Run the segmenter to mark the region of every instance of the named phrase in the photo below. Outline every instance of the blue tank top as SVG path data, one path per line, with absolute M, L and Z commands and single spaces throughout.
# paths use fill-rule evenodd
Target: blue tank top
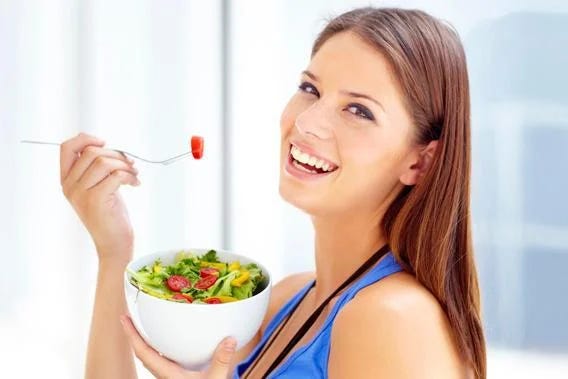
M 392 274 L 403 270 L 390 252 L 374 266 L 352 284 L 340 295 L 333 308 L 321 327 L 307 344 L 300 346 L 278 367 L 268 375 L 266 379 L 283 378 L 327 378 L 328 361 L 330 349 L 332 325 L 333 321 L 341 308 L 356 295 L 358 291 Z M 304 287 L 280 309 L 268 324 L 261 340 L 248 357 L 236 366 L 232 378 L 238 379 L 255 359 L 272 334 L 314 284 L 315 278 Z

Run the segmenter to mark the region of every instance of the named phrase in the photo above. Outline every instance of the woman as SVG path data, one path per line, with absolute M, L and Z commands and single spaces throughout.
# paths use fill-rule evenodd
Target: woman
M 485 344 L 480 319 L 479 291 L 471 241 L 469 201 L 470 147 L 469 92 L 465 55 L 456 31 L 422 11 L 363 7 L 331 20 L 315 41 L 309 66 L 301 75 L 299 87 L 284 110 L 281 119 L 281 162 L 280 193 L 284 199 L 310 215 L 315 229 L 316 272 L 293 274 L 274 286 L 269 308 L 259 332 L 252 341 L 234 353 L 234 339 L 228 338 L 220 344 L 207 372 L 188 372 L 148 347 L 136 332 L 127 316 L 121 318 L 124 330 L 117 323 L 126 311 L 122 285 L 122 271 L 132 256 L 133 234 L 124 205 L 117 191 L 123 184 L 138 185 L 137 171 L 125 157 L 104 149 L 102 140 L 82 134 L 66 142 L 61 149 L 62 188 L 96 243 L 100 266 L 86 368 L 88 378 L 131 378 L 136 376 L 130 347 L 156 377 L 167 378 L 285 377 L 290 378 L 486 378 Z

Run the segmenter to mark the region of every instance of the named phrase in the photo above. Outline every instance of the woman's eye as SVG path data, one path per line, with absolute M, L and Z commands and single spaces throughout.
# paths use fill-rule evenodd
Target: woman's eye
M 307 82 L 304 82 L 299 85 L 299 89 L 304 92 L 311 94 L 313 94 L 319 97 L 319 93 L 315 87 L 311 84 Z
M 367 108 L 359 104 L 351 104 L 345 109 L 347 110 L 351 113 L 359 117 L 362 117 L 369 120 L 373 121 L 375 120 L 374 116 L 371 111 Z

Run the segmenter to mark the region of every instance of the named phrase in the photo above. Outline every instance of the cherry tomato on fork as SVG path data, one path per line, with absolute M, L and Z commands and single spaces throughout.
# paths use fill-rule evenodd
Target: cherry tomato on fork
M 195 283 L 194 288 L 202 290 L 208 289 L 210 287 L 217 281 L 218 277 L 215 275 L 211 275 L 204 277 Z
M 195 159 L 201 159 L 203 155 L 204 145 L 204 141 L 203 137 L 199 136 L 192 136 L 191 139 L 190 145 L 192 154 Z
M 181 291 L 181 289 L 191 286 L 189 281 L 186 277 L 179 275 L 171 275 L 167 280 L 167 285 L 172 291 L 177 292 Z

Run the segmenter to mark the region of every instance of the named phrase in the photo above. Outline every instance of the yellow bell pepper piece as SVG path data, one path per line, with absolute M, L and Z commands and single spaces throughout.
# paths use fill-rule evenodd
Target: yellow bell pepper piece
M 239 270 L 240 268 L 240 262 L 238 261 L 234 261 L 229 265 L 228 270 L 229 272 Z
M 240 276 L 235 279 L 234 278 L 231 282 L 231 285 L 238 287 L 239 287 L 245 282 L 249 279 L 250 275 L 249 271 L 245 270 L 243 271 L 242 271 Z
M 225 270 L 227 264 L 223 263 L 209 262 L 201 261 L 200 264 L 201 267 L 212 267 L 217 269 L 220 271 Z
M 224 303 L 236 301 L 238 300 L 237 298 L 230 296 L 216 296 L 214 297 L 219 298 L 222 303 Z
M 153 266 L 153 272 L 156 273 L 160 273 L 162 270 L 162 266 L 158 264 L 157 264 Z
M 165 293 L 159 292 L 161 291 L 156 291 L 150 288 L 141 286 L 138 288 L 144 292 L 152 296 L 163 299 L 168 299 L 172 296 L 170 295 Z

